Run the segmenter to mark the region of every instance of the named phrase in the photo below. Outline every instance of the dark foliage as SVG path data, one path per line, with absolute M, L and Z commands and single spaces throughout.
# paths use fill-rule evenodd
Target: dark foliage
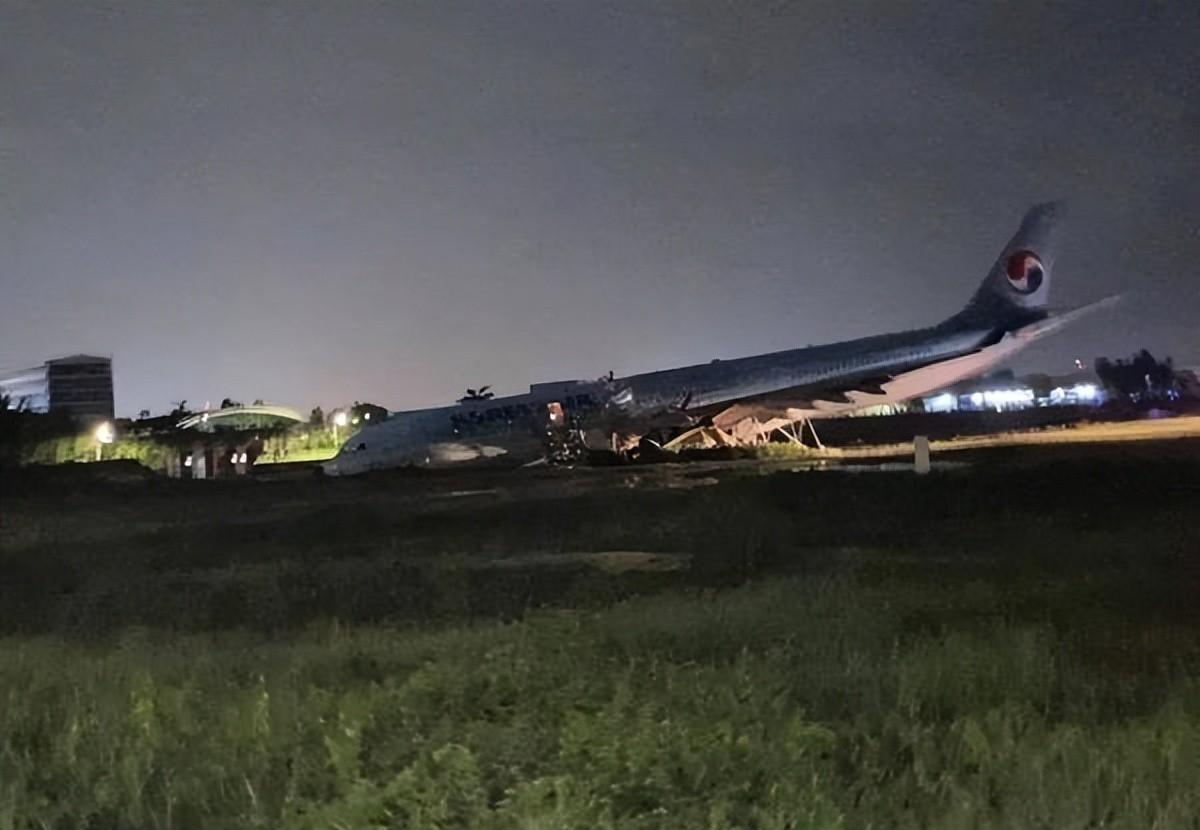
M 1172 400 L 1178 396 L 1179 386 L 1172 360 L 1169 356 L 1160 362 L 1147 350 L 1143 349 L 1127 360 L 1123 359 L 1112 361 L 1104 357 L 1098 358 L 1095 363 L 1095 371 L 1111 395 L 1136 402 Z

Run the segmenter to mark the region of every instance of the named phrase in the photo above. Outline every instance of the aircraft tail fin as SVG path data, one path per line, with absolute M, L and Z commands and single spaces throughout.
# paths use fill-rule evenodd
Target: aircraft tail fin
M 951 319 L 956 322 L 996 325 L 1037 319 L 1045 316 L 1055 255 L 1056 232 L 1065 218 L 1066 206 L 1061 200 L 1034 205 L 1027 211 L 1018 230 L 1002 250 L 986 277 L 965 308 Z

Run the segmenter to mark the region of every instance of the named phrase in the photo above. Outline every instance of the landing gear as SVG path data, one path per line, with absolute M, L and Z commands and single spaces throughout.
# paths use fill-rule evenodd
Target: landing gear
M 673 455 L 663 448 L 667 441 L 667 437 L 659 429 L 641 437 L 634 448 L 626 453 L 630 460 L 638 462 L 651 462 L 668 460 Z

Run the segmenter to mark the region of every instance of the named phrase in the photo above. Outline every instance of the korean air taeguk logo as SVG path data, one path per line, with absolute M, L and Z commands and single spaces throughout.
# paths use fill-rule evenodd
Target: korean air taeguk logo
M 1012 287 L 1021 294 L 1030 294 L 1037 290 L 1042 284 L 1044 277 L 1044 266 L 1036 254 L 1028 250 L 1019 250 L 1009 256 L 1006 266 L 1006 275 Z

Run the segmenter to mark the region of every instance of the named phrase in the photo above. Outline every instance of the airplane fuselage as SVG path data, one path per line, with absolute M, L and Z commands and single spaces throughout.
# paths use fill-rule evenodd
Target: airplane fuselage
M 526 394 L 484 400 L 475 395 L 451 406 L 398 413 L 355 434 L 324 470 L 335 475 L 404 464 L 441 464 L 492 458 L 532 459 L 546 454 L 546 447 L 565 435 L 623 438 L 705 423 L 753 436 L 785 424 L 911 399 L 980 373 L 1011 356 L 1016 350 L 1079 314 L 1051 316 L 1046 307 L 1054 256 L 1053 233 L 1064 212 L 1060 202 L 1031 207 L 967 304 L 956 314 L 932 327 L 829 344 L 598 380 L 534 385 Z
M 383 423 L 367 427 L 349 439 L 330 472 L 346 473 L 401 464 L 436 465 L 488 459 L 532 460 L 544 453 L 548 427 L 548 408 L 557 405 L 563 418 L 596 432 L 643 432 L 657 426 L 678 426 L 713 413 L 730 403 L 779 395 L 788 408 L 818 418 L 833 412 L 811 406 L 831 380 L 842 384 L 893 377 L 975 353 L 996 342 L 1004 333 L 992 329 L 943 325 L 930 328 L 700 364 L 597 381 L 575 381 L 534 386 L 529 393 L 477 401 L 468 400 L 449 406 L 395 413 Z M 927 391 L 944 384 L 942 377 L 934 377 Z

